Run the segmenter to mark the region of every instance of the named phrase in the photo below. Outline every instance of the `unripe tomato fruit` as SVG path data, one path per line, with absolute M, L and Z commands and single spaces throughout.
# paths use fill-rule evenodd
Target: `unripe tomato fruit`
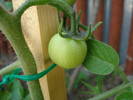
M 87 51 L 87 45 L 85 41 L 78 40 L 74 40 L 69 38 L 64 38 L 59 35 L 60 34 L 55 34 L 51 39 L 49 43 L 48 49 L 49 55 L 52 61 L 56 64 L 57 64 L 62 67 L 67 69 L 72 68 L 74 68 L 81 64 L 82 64 L 83 60 L 84 61 Z

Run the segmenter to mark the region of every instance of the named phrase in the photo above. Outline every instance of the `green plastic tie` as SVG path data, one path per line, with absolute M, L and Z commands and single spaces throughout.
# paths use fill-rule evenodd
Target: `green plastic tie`
M 23 69 L 19 68 L 13 71 L 13 73 L 8 75 L 5 75 L 0 83 L 0 87 L 5 84 L 8 84 L 12 82 L 13 81 L 15 80 L 13 79 L 19 79 L 25 81 L 31 81 L 39 79 L 45 75 L 57 66 L 55 65 L 57 64 L 53 64 L 51 65 L 45 70 L 37 74 L 29 75 L 16 75 L 18 74 L 23 71 L 21 70 Z

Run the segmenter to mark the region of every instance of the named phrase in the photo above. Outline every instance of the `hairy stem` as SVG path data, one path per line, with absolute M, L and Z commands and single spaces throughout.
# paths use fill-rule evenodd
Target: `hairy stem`
M 88 99 L 89 100 L 100 100 L 107 99 L 107 98 L 112 96 L 126 88 L 127 88 L 133 85 L 133 82 L 129 82 L 131 83 L 123 84 L 117 87 L 103 93 L 95 97 Z
M 8 74 L 17 68 L 21 67 L 20 61 L 16 60 L 18 61 L 16 61 L 13 63 L 7 66 L 0 70 L 0 75 L 3 75 Z
M 14 16 L 8 13 L 5 9 L 0 6 L 0 28 L 3 32 L 7 38 L 10 42 L 15 51 L 20 62 L 21 62 L 24 74 L 28 75 L 32 74 L 36 74 L 37 73 L 36 66 L 33 56 L 27 45 L 23 35 L 21 27 L 20 20 Z M 28 85 L 30 93 L 32 100 L 43 100 L 43 98 L 39 83 L 39 81 L 37 80 L 35 81 L 28 82 Z
M 13 14 L 17 16 L 19 18 L 21 18 L 22 15 L 26 9 L 32 6 L 37 5 L 45 5 L 43 4 L 47 5 L 45 4 L 51 5 L 55 7 L 60 10 L 62 10 L 66 15 L 70 17 L 71 23 L 71 32 L 75 32 L 76 31 L 75 27 L 76 27 L 75 23 L 74 12 L 72 8 L 70 7 L 72 6 L 68 6 L 70 5 L 65 2 L 66 1 L 60 0 L 25 0 L 27 1 L 23 3 Z
M 55 7 L 60 10 L 62 10 L 65 14 L 69 16 L 69 17 L 73 15 L 73 9 L 69 6 L 70 5 L 65 2 L 66 1 L 60 0 L 27 0 L 13 13 L 19 17 L 17 18 L 20 18 L 26 9 L 32 6 L 37 5 L 47 5 L 45 4 L 51 5 Z
M 6 8 L 5 10 L 1 3 L 0 2 L 0 30 L 2 27 L 2 25 L 5 21 L 3 17 L 5 17 L 5 20 L 7 16 L 8 17 L 9 16 L 7 10 L 6 12 Z

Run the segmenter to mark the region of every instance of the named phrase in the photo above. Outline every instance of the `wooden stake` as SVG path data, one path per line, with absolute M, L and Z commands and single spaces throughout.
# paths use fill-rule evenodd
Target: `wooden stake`
M 48 52 L 48 44 L 50 39 L 57 31 L 59 22 L 58 19 L 58 14 L 56 8 L 47 5 L 43 6 L 37 6 L 31 7 L 26 11 L 22 17 L 22 27 L 24 35 L 29 47 L 33 54 L 36 61 L 37 67 L 38 72 L 40 72 L 47 68 L 52 62 L 49 57 Z M 48 74 L 47 76 L 43 77 L 40 79 L 40 83 L 43 95 L 45 99 L 46 100 L 67 100 L 66 93 L 65 83 L 64 76 L 64 71 L 62 68 L 58 67 L 57 66 L 54 70 L 49 73 Z M 24 0 L 13 0 L 14 8 L 15 9 L 19 6 L 21 5 Z

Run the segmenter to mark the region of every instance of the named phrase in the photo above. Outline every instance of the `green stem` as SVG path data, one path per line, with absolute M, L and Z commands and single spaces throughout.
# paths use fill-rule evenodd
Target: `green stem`
M 7 66 L 0 70 L 0 75 L 3 75 L 8 74 L 17 68 L 21 66 L 21 65 L 19 61 L 15 61 L 15 62 Z
M 4 8 L 2 4 L 0 2 L 0 29 L 2 29 L 2 25 L 5 21 L 4 22 L 3 17 L 5 17 L 5 20 L 7 16 L 8 18 L 8 13 Z
M 75 15 L 74 13 L 72 17 L 71 15 L 71 31 L 73 35 L 75 35 L 77 30 L 76 29 L 76 24 Z
M 19 17 L 17 18 L 21 18 L 22 15 L 26 9 L 32 6 L 37 5 L 47 5 L 45 4 L 51 5 L 59 9 L 60 10 L 62 10 L 67 16 L 71 17 L 73 14 L 74 13 L 72 7 L 64 1 L 62 0 L 27 0 L 12 14 L 16 14 L 15 15 Z
M 31 52 L 28 47 L 23 35 L 21 27 L 20 20 L 14 16 L 10 14 L 4 9 L 0 6 L 0 28 L 3 32 L 7 38 L 10 42 L 15 51 L 20 62 L 21 62 L 24 74 L 28 75 L 32 74 L 36 74 L 37 73 L 35 61 Z M 37 79 L 36 81 L 34 81 L 28 82 L 28 86 L 32 100 L 43 100 L 43 98 L 39 82 Z
M 129 82 L 131 83 L 123 84 L 117 87 L 103 93 L 95 97 L 88 99 L 89 100 L 100 100 L 107 99 L 107 98 L 112 96 L 126 88 L 127 88 L 133 85 L 133 82 Z
M 99 92 L 102 93 L 103 91 L 103 82 L 105 78 L 105 76 L 98 76 L 97 83 L 98 89 L 99 87 Z
M 80 27 L 86 31 L 88 30 L 88 27 L 82 24 L 79 24 L 79 28 Z
M 21 18 L 22 15 L 26 9 L 32 6 L 37 5 L 45 5 L 43 4 L 47 5 L 45 4 L 51 5 L 59 9 L 60 10 L 62 10 L 66 15 L 70 17 L 71 23 L 71 32 L 72 32 L 76 31 L 76 27 L 74 15 L 74 12 L 71 6 L 64 1 L 62 0 L 25 0 L 27 1 L 23 3 L 13 14 L 17 16 L 19 18 Z
M 118 73 L 122 80 L 126 83 L 130 82 L 129 81 L 126 75 L 119 66 L 117 66 L 115 71 Z

